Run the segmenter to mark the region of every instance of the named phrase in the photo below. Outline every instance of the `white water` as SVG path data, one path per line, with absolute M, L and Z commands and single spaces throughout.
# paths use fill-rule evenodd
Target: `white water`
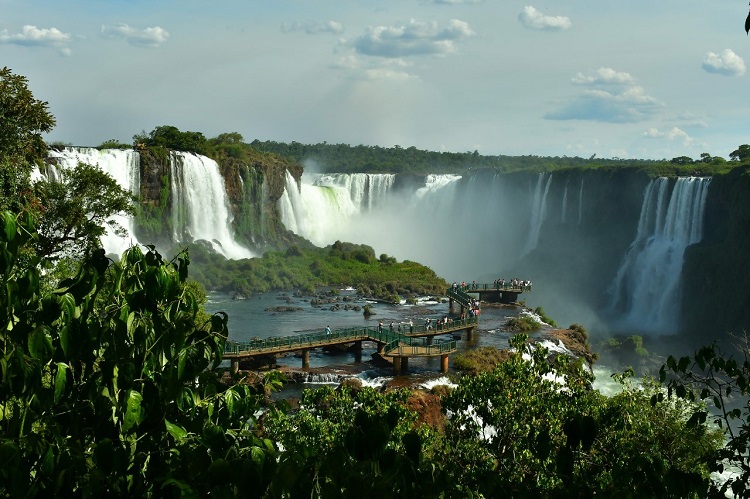
M 702 236 L 704 206 L 710 178 L 678 178 L 671 192 L 668 178 L 653 179 L 646 188 L 636 236 L 625 256 L 612 284 L 610 311 L 618 316 L 618 322 L 623 327 L 658 334 L 666 332 L 675 327 L 679 311 L 680 279 L 684 252 L 688 245 L 699 242 Z
M 303 174 L 304 178 L 312 180 L 313 185 L 322 187 L 329 186 L 337 187 L 341 188 L 343 193 L 347 193 L 354 206 L 362 210 L 369 210 L 375 207 L 386 195 L 392 187 L 396 177 L 396 174 L 377 174 L 356 173 L 352 174 L 345 174 L 309 175 Z
M 582 177 L 581 181 L 579 193 L 578 217 L 578 225 L 582 224 L 581 223 L 583 210 L 583 192 L 584 180 Z
M 57 159 L 59 165 L 68 168 L 76 168 L 81 163 L 97 166 L 103 171 L 113 177 L 122 188 L 138 196 L 140 189 L 140 169 L 138 153 L 132 150 L 107 149 L 101 150 L 93 148 L 71 148 L 67 147 L 61 151 L 49 150 L 49 157 Z M 120 255 L 131 246 L 139 244 L 134 235 L 134 225 L 132 217 L 117 214 L 110 217 L 128 232 L 128 237 L 124 238 L 118 236 L 108 230 L 101 240 L 103 247 L 108 254 Z M 58 174 L 54 167 L 48 166 L 47 171 L 47 177 L 54 182 L 59 180 Z
M 185 152 L 172 152 L 170 164 L 171 169 L 172 193 L 173 240 L 186 242 L 201 240 L 210 242 L 215 249 L 229 259 L 250 258 L 254 256 L 253 252 L 237 243 L 232 232 L 231 224 L 233 219 L 227 198 L 224 180 L 215 161 L 207 157 Z
M 534 250 L 537 246 L 542 225 L 546 217 L 546 205 L 547 197 L 550 187 L 553 174 L 539 173 L 533 196 L 531 216 L 528 238 L 524 247 L 523 254 L 527 254 Z

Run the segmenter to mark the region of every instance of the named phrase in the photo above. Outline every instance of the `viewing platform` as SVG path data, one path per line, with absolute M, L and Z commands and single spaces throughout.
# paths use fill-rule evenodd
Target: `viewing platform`
M 484 284 L 472 283 L 456 287 L 460 290 L 466 293 L 475 294 L 479 295 L 479 300 L 491 303 L 501 303 L 510 304 L 518 301 L 518 296 L 524 292 L 531 292 L 531 285 L 521 284 L 502 283 Z M 449 308 L 453 309 L 453 303 L 451 300 Z
M 301 351 L 303 368 L 309 368 L 311 350 L 319 347 L 353 343 L 356 361 L 361 361 L 362 341 L 372 341 L 376 343 L 378 354 L 392 359 L 394 374 L 400 374 L 408 368 L 408 359 L 412 357 L 441 357 L 441 372 L 448 372 L 449 355 L 457 351 L 456 339 L 448 340 L 437 338 L 435 336 L 465 331 L 469 337 L 478 325 L 478 316 L 449 321 L 447 324 L 413 325 L 401 323 L 392 327 L 364 327 L 342 328 L 326 332 L 305 333 L 281 337 L 254 340 L 247 342 L 226 341 L 223 358 L 230 361 L 232 372 L 238 372 L 240 362 L 254 357 Z M 447 293 L 451 302 L 456 301 L 461 304 L 462 310 L 471 306 L 473 299 L 461 290 L 449 289 Z

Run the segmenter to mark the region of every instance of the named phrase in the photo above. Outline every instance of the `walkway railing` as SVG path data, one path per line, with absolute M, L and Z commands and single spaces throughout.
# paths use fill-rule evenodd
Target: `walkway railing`
M 417 336 L 432 333 L 447 333 L 458 330 L 464 329 L 477 323 L 479 319 L 475 317 L 455 321 L 451 324 L 429 325 L 431 326 L 400 324 L 402 332 L 397 329 L 384 328 L 381 332 L 378 328 L 368 327 L 360 327 L 344 328 L 333 330 L 329 333 L 324 332 L 306 333 L 289 336 L 253 340 L 244 342 L 226 341 L 223 353 L 234 356 L 246 355 L 258 355 L 266 352 L 270 353 L 282 350 L 292 350 L 310 348 L 333 343 L 341 343 L 351 341 L 371 340 L 385 345 L 384 350 L 386 354 L 397 349 L 401 352 L 425 355 L 437 355 L 456 350 L 456 341 L 437 339 L 432 342 L 426 338 Z
M 494 290 L 499 291 L 509 291 L 521 293 L 525 291 L 531 291 L 531 285 L 520 284 L 515 286 L 510 283 L 511 282 L 503 283 L 496 282 L 491 284 L 487 283 L 477 283 L 467 284 L 458 288 L 467 292 L 478 291 L 490 291 Z

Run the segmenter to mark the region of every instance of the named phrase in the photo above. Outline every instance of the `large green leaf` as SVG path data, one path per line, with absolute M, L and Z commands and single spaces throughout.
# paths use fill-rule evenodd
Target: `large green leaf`
M 140 423 L 142 420 L 144 412 L 141 405 L 142 401 L 142 394 L 134 390 L 128 390 L 126 401 L 126 409 L 122 423 L 122 429 L 123 433 L 128 432 L 133 427 Z
M 28 348 L 30 357 L 47 362 L 51 356 L 53 350 L 51 337 L 47 326 L 37 326 L 28 337 Z
M 174 424 L 167 420 L 165 420 L 165 425 L 167 430 L 170 434 L 178 443 L 187 437 L 188 433 L 184 428 L 176 424 Z
M 67 382 L 67 378 L 68 368 L 67 364 L 59 362 L 57 365 L 57 372 L 55 378 L 55 382 L 54 401 L 57 402 L 59 401 L 65 390 Z

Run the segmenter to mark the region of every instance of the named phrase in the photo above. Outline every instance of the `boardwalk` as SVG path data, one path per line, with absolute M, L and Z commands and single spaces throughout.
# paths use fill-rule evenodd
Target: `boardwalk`
M 325 332 L 295 335 L 244 342 L 226 341 L 223 358 L 230 361 L 234 372 L 239 370 L 239 361 L 257 356 L 277 354 L 301 350 L 303 367 L 309 367 L 309 353 L 311 349 L 337 344 L 354 343 L 358 352 L 361 352 L 361 341 L 374 341 L 378 346 L 378 352 L 392 359 L 395 374 L 407 369 L 409 357 L 441 356 L 441 372 L 448 372 L 448 355 L 457 351 L 456 341 L 434 338 L 434 336 L 463 331 L 473 331 L 477 326 L 479 317 L 471 317 L 444 325 L 427 325 L 401 326 L 404 330 L 384 328 L 363 327 L 335 329 L 329 334 Z M 449 289 L 447 293 L 450 299 L 461 303 L 462 307 L 469 308 L 473 300 L 469 295 L 460 290 Z

